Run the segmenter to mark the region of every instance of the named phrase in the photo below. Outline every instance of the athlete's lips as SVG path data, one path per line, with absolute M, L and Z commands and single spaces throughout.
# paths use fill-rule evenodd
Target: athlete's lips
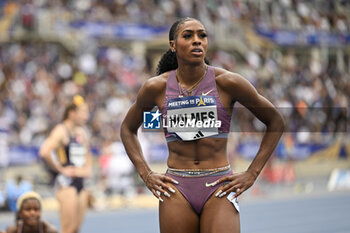
M 200 48 L 194 48 L 196 49 L 192 49 L 191 52 L 193 54 L 197 56 L 201 56 L 203 54 L 203 50 Z
M 191 52 L 202 52 L 204 51 L 200 48 L 194 48 L 196 49 L 192 49 Z

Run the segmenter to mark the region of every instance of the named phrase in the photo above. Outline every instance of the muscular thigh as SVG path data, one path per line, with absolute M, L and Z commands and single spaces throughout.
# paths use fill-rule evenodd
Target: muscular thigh
M 202 212 L 200 219 L 200 233 L 240 233 L 240 217 L 238 212 L 233 205 L 227 198 L 227 195 L 221 198 L 215 197 L 215 192 L 210 198 L 205 205 Z
M 63 213 L 63 217 L 72 218 L 76 218 L 77 214 L 78 202 L 78 197 L 76 189 L 73 187 L 64 187 L 66 188 L 61 188 L 61 189 L 57 191 L 56 195 L 60 205 L 61 212 Z
M 83 189 L 84 190 L 82 190 L 78 193 L 77 194 L 77 200 L 79 204 L 79 209 L 84 208 L 82 209 L 87 208 L 88 204 L 88 193 L 87 191 Z
M 160 232 L 163 233 L 199 233 L 199 218 L 185 198 L 182 195 L 176 188 L 175 186 L 171 185 L 176 191 L 176 193 L 171 193 L 171 197 L 169 198 L 162 195 L 164 202 L 160 202 L 159 206 L 159 210 Z
M 81 191 L 78 195 L 78 209 L 79 221 L 82 221 L 82 219 L 88 206 L 88 192 L 85 190 L 81 190 Z

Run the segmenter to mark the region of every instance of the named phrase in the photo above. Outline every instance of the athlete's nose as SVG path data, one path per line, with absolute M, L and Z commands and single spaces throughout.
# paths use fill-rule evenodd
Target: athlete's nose
M 201 45 L 201 42 L 199 41 L 194 41 L 193 44 L 195 46 Z
M 201 41 L 198 35 L 195 35 L 194 38 L 193 45 L 197 46 L 200 45 L 201 45 Z

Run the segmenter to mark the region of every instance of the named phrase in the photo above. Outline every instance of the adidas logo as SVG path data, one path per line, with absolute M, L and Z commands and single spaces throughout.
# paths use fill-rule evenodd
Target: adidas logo
M 197 131 L 199 132 L 192 138 L 194 139 L 198 139 L 204 137 L 204 135 L 201 131 Z

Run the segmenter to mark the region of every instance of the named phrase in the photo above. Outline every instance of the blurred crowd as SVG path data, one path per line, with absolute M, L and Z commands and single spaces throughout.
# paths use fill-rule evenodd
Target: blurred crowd
M 59 45 L 43 43 L 39 44 L 31 44 L 12 43 L 0 48 L 0 76 L 1 92 L 0 96 L 1 102 L 1 128 L 11 129 L 9 140 L 10 144 L 39 145 L 53 125 L 61 122 L 65 106 L 70 102 L 75 94 L 80 94 L 84 96 L 89 105 L 91 113 L 90 125 L 93 145 L 101 145 L 102 141 L 109 140 L 114 141 L 118 139 L 120 122 L 126 110 L 134 99 L 140 86 L 150 75 L 143 59 L 138 59 L 116 48 L 101 49 L 99 53 L 94 57 L 85 54 L 77 58 L 67 55 Z M 87 66 L 91 73 L 83 69 Z
M 327 1 L 313 0 L 309 1 L 299 0 L 285 0 L 273 1 L 236 1 L 240 2 L 241 16 L 245 19 L 253 22 L 256 26 L 265 27 L 276 30 L 276 29 L 280 29 L 303 30 L 309 32 L 314 32 L 318 31 L 338 33 L 348 33 L 350 29 L 349 27 L 350 23 L 349 12 L 350 14 L 350 5 L 349 1 L 343 0 Z
M 327 1 L 313 0 L 309 1 L 299 0 L 258 1 L 240 0 L 159 0 L 49 0 L 16 0 L 12 1 L 4 0 L 0 4 L 3 10 L 0 14 L 10 22 L 5 22 L 2 26 L 8 28 L 12 28 L 16 22 L 20 22 L 28 29 L 34 28 L 38 20 L 46 20 L 40 26 L 51 23 L 56 24 L 67 25 L 76 21 L 85 21 L 116 24 L 129 23 L 145 24 L 157 26 L 170 26 L 177 18 L 189 16 L 199 18 L 209 29 L 213 29 L 218 25 L 230 25 L 234 21 L 241 21 L 261 27 L 273 29 L 287 29 L 302 30 L 310 32 L 320 31 L 331 32 L 349 33 L 350 17 L 350 5 L 349 1 L 343 0 Z
M 337 132 L 346 132 L 349 126 L 349 111 L 348 113 L 349 104 L 350 76 L 348 68 L 341 70 L 339 67 L 339 60 L 333 59 L 325 61 L 320 49 L 313 49 L 310 53 L 298 55 L 296 50 L 289 49 L 283 53 L 278 50 L 268 50 L 255 51 L 251 50 L 247 55 L 247 65 L 239 73 L 246 77 L 249 81 L 255 85 L 259 92 L 273 103 L 284 116 L 287 127 L 287 132 L 295 133 L 300 132 L 304 135 L 309 134 L 305 139 L 298 138 L 297 142 L 313 142 L 322 141 L 322 138 L 318 138 L 312 137 L 310 133 L 317 132 L 332 135 Z M 244 113 L 239 121 L 253 123 L 246 125 L 244 131 L 253 132 L 262 127 L 260 123 L 250 115 Z
M 0 124 L 1 128 L 10 130 L 9 144 L 39 145 L 52 127 L 61 121 L 64 108 L 75 94 L 82 94 L 90 105 L 91 117 L 89 124 L 91 128 L 92 143 L 95 147 L 101 145 L 106 141 L 115 141 L 119 139 L 119 127 L 126 110 L 134 100 L 140 86 L 145 80 L 153 75 L 152 70 L 148 65 L 145 57 L 133 57 L 126 51 L 116 48 L 105 48 L 100 50 L 96 56 L 86 55 L 75 58 L 65 54 L 63 49 L 57 44 L 31 44 L 12 43 L 0 48 Z M 350 81 L 349 72 L 339 71 L 334 63 L 330 62 L 327 68 L 317 59 L 313 60 L 309 58 L 298 60 L 293 50 L 288 50 L 285 55 L 279 51 L 270 50 L 259 53 L 251 51 L 247 55 L 246 64 L 236 65 L 233 56 L 224 52 L 213 52 L 212 57 L 212 65 L 228 68 L 241 74 L 256 86 L 259 91 L 276 105 L 285 115 L 288 122 L 288 131 L 295 132 L 301 130 L 313 132 L 344 132 L 347 126 L 334 124 L 346 123 L 347 113 L 344 108 L 348 107 Z M 236 130 L 252 132 L 259 129 L 252 118 L 243 116 L 240 125 L 236 124 Z M 309 108 L 309 114 L 316 114 L 315 117 L 306 116 L 297 108 Z M 90 68 L 92 74 L 87 74 L 81 71 L 85 65 Z M 306 122 L 296 121 L 298 115 L 303 120 L 310 120 Z M 227 58 L 231 59 L 231 64 L 227 65 Z M 248 123 L 247 119 L 252 120 L 253 124 Z
M 64 108 L 74 94 L 82 94 L 90 105 L 91 117 L 89 124 L 93 147 L 100 147 L 119 140 L 119 127 L 126 110 L 134 100 L 138 90 L 144 81 L 154 75 L 155 63 L 148 54 L 135 53 L 131 50 L 110 46 L 98 46 L 96 51 L 76 54 L 66 50 L 60 43 L 34 42 L 11 42 L 0 45 L 0 129 L 8 130 L 8 144 L 34 145 L 38 147 L 53 126 L 61 121 Z M 172 1 L 114 0 L 74 0 L 20 0 L 16 1 L 1 1 L 0 28 L 12 28 L 20 25 L 29 29 L 35 26 L 36 17 L 47 11 L 62 16 L 54 19 L 70 22 L 79 20 L 116 23 L 130 22 L 169 26 L 177 17 L 190 16 L 199 18 L 207 27 L 209 31 L 216 23 L 227 24 L 237 21 L 277 28 L 324 30 L 335 32 L 348 32 L 350 8 L 346 1 L 330 1 L 323 5 L 320 1 L 283 0 L 277 1 L 214 1 L 180 0 Z M 274 103 L 285 115 L 289 132 L 344 132 L 348 124 L 349 113 L 345 110 L 349 105 L 349 97 L 350 83 L 348 54 L 336 59 L 328 59 L 328 55 L 324 56 L 319 48 L 310 49 L 304 53 L 293 49 L 263 48 L 247 45 L 248 49 L 243 58 L 238 59 L 228 52 L 211 49 L 208 57 L 212 64 L 240 73 L 256 86 L 257 90 Z M 241 112 L 234 115 L 234 123 L 238 118 L 240 123 L 233 126 L 233 131 L 251 132 L 263 129 L 260 123 L 246 112 Z M 304 142 L 313 141 L 311 136 L 299 139 Z M 162 140 L 156 137 L 151 140 Z M 310 111 L 304 112 L 305 107 Z M 12 17 L 12 21 L 7 20 Z
M 161 54 L 157 51 L 138 51 L 138 46 L 130 50 L 130 46 L 107 45 L 91 39 L 93 49 L 73 51 L 59 41 L 53 42 L 44 38 L 37 40 L 19 40 L 3 39 L 6 32 L 14 31 L 18 28 L 34 32 L 47 23 L 66 25 L 76 21 L 88 21 L 106 23 L 130 23 L 169 27 L 178 17 L 191 16 L 201 20 L 211 35 L 208 56 L 211 65 L 221 67 L 240 74 L 249 80 L 259 92 L 273 103 L 283 115 L 286 121 L 288 136 L 283 137 L 282 142 L 288 146 L 298 143 L 332 143 L 339 132 L 345 132 L 350 129 L 350 101 L 350 55 L 342 47 L 336 48 L 308 47 L 304 48 L 294 47 L 261 46 L 244 39 L 246 49 L 245 53 L 219 48 L 214 41 L 221 35 L 215 35 L 214 28 L 218 25 L 242 24 L 248 28 L 261 27 L 277 30 L 279 29 L 317 31 L 348 34 L 350 29 L 350 4 L 346 1 L 323 1 L 281 0 L 277 1 L 209 0 L 155 0 L 151 1 L 141 0 L 22 0 L 8 1 L 0 1 L 0 42 L 0 62 L 0 168 L 7 165 L 3 156 L 7 152 L 6 147 L 19 145 L 39 147 L 54 125 L 62 121 L 64 108 L 76 94 L 83 95 L 91 112 L 88 127 L 91 137 L 91 146 L 98 151 L 99 159 L 98 183 L 106 193 L 119 193 L 131 196 L 135 194 L 134 187 L 138 185 L 138 179 L 134 179 L 134 168 L 126 156 L 119 137 L 119 131 L 122 120 L 127 110 L 135 100 L 138 90 L 147 79 L 155 75 L 155 66 Z M 265 128 L 250 112 L 237 103 L 234 110 L 231 131 L 239 134 L 231 133 L 232 142 L 228 146 L 229 155 L 234 156 L 237 144 L 253 140 L 258 143 L 261 139 L 261 134 L 249 134 L 253 132 L 262 132 Z M 150 134 L 139 132 L 146 159 L 155 162 L 164 162 L 167 154 L 163 133 Z M 237 37 L 236 31 L 232 31 L 232 37 Z

